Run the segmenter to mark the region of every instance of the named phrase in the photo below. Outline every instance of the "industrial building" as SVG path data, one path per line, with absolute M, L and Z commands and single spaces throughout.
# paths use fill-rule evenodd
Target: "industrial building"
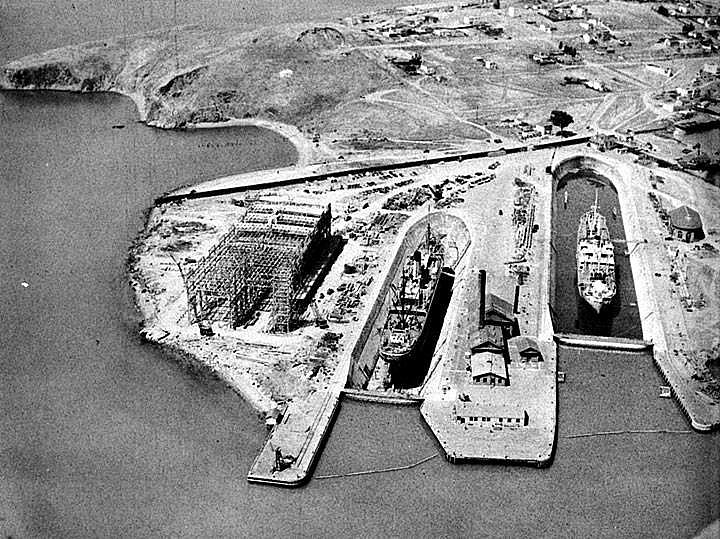
M 529 365 L 538 368 L 540 362 L 544 361 L 543 354 L 536 338 L 528 336 L 517 336 L 512 338 L 507 342 L 510 359 L 510 363 L 523 366 Z
M 692 242 L 700 240 L 704 238 L 701 218 L 697 211 L 684 205 L 669 212 L 670 222 L 673 236 L 686 242 Z
M 269 311 L 272 318 L 269 329 L 287 333 L 307 307 L 307 302 L 321 276 L 334 242 L 331 241 L 331 210 L 329 205 L 319 205 L 312 201 L 269 196 L 245 201 L 246 212 L 240 221 L 232 227 L 186 277 L 187 294 L 190 310 L 196 321 L 226 321 L 236 327 L 258 310 Z
M 486 293 L 486 270 L 478 270 L 478 292 L 476 297 L 471 298 L 468 315 L 471 329 L 469 337 L 470 348 L 466 355 L 466 368 L 470 371 L 471 383 L 475 384 L 495 386 L 508 386 L 510 382 L 507 365 L 509 359 L 508 340 L 519 335 L 519 328 L 512 304 L 491 293 Z
M 525 427 L 529 426 L 529 415 L 526 409 L 518 405 L 500 405 L 483 402 L 463 401 L 456 402 L 453 408 L 454 418 L 458 423 L 470 426 L 485 425 L 498 429 L 509 428 Z

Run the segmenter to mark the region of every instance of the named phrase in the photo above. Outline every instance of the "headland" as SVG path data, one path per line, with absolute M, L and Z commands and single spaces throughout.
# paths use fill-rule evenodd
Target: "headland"
M 130 254 L 129 272 L 143 318 L 142 335 L 218 375 L 265 417 L 271 434 L 248 477 L 252 481 L 294 486 L 308 479 L 345 390 L 356 398 L 421 403 L 421 411 L 449 461 L 493 461 L 548 465 L 552 460 L 556 435 L 557 385 L 553 320 L 556 257 L 552 237 L 557 178 L 582 169 L 611 178 L 617 192 L 626 235 L 614 253 L 630 260 L 645 345 L 653 346 L 655 361 L 694 428 L 705 431 L 720 425 L 718 343 L 709 338 L 718 325 L 718 187 L 699 178 L 697 170 L 711 170 L 714 149 L 690 144 L 675 132 L 688 126 L 682 106 L 697 114 L 713 114 L 720 79 L 705 46 L 718 37 L 692 38 L 680 19 L 638 2 L 609 2 L 569 8 L 539 7 L 513 1 L 507 6 L 437 4 L 394 9 L 313 25 L 292 25 L 242 32 L 185 27 L 62 48 L 12 62 L 0 72 L 1 88 L 118 92 L 133 98 L 143 122 L 166 129 L 251 124 L 279 131 L 295 143 L 301 159 L 296 167 L 223 178 L 160 196 Z M 450 300 L 416 387 L 401 387 L 378 355 L 378 338 L 392 305 L 398 270 L 414 247 L 402 244 L 412 227 L 430 214 L 463 221 L 468 240 L 456 262 Z M 686 34 L 684 49 L 657 39 L 668 34 Z M 457 242 L 458 227 L 432 232 Z M 682 70 L 672 70 L 678 57 L 684 58 Z

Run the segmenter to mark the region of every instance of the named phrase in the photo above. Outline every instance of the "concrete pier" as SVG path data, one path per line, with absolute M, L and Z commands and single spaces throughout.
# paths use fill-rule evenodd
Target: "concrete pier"
M 290 487 L 298 487 L 309 479 L 326 437 L 338 412 L 340 404 L 340 392 L 335 390 L 329 390 L 315 397 L 322 401 L 316 415 L 297 418 L 292 416 L 292 407 L 279 424 L 275 426 L 260 453 L 255 460 L 247 476 L 248 482 Z M 292 456 L 296 460 L 288 467 L 279 471 L 275 468 L 276 456 L 275 451 L 279 448 L 284 456 Z
M 507 174 L 469 194 L 474 210 L 468 224 L 473 234 L 473 248 L 464 273 L 459 273 L 446 324 L 448 333 L 440 350 L 435 353 L 443 357 L 432 371 L 423 394 L 425 401 L 421 407 L 421 412 L 450 462 L 496 462 L 542 466 L 548 465 L 554 456 L 557 410 L 556 362 L 548 300 L 551 283 L 547 269 L 550 259 L 550 182 L 544 177 L 523 178 L 533 184 L 538 191 L 532 200 L 538 228 L 524 263 L 530 268 L 530 273 L 521 288 L 516 316 L 521 335 L 534 335 L 542 352 L 543 360 L 533 363 L 510 362 L 507 366 L 509 385 L 484 385 L 472 381 L 468 369 L 468 356 L 471 345 L 470 340 L 482 303 L 478 296 L 478 271 L 483 268 L 487 274 L 487 292 L 496 294 L 510 303 L 514 298 L 516 279 L 509 274 L 506 262 L 498 253 L 508 257 L 514 252 L 515 230 L 512 222 L 514 195 L 512 175 Z M 515 175 L 523 177 L 521 159 Z

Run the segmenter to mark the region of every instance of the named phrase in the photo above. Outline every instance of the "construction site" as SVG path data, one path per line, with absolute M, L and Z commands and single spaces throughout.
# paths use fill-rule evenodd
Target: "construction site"
M 676 157 L 703 148 L 686 137 L 667 137 L 667 123 L 678 116 L 654 101 L 658 89 L 691 87 L 693 95 L 714 89 L 720 80 L 702 51 L 683 55 L 683 68 L 657 73 L 653 66 L 672 69 L 675 53 L 652 43 L 676 23 L 656 17 L 651 28 L 636 30 L 650 8 L 637 3 L 622 3 L 626 16 L 619 16 L 614 3 L 557 12 L 515 5 L 502 12 L 484 6 L 430 6 L 392 10 L 342 21 L 339 32 L 312 32 L 312 36 L 345 35 L 345 43 L 327 42 L 318 57 L 339 62 L 356 57 L 384 70 L 376 88 L 358 87 L 359 98 L 313 115 L 311 124 L 280 114 L 279 119 L 297 126 L 314 146 L 303 166 L 226 177 L 181 189 L 159 199 L 129 261 L 147 339 L 191 356 L 191 362 L 216 374 L 252 404 L 271 428 L 267 443 L 249 473 L 248 480 L 290 486 L 307 480 L 342 398 L 418 406 L 449 461 L 510 461 L 543 466 L 553 461 L 557 414 L 558 358 L 552 337 L 571 335 L 580 346 L 608 346 L 595 326 L 584 332 L 583 318 L 567 306 L 578 299 L 571 281 L 576 268 L 574 254 L 553 240 L 554 181 L 577 167 L 613 179 L 617 194 L 601 202 L 612 217 L 613 239 L 624 247 L 617 252 L 622 313 L 635 313 L 630 324 L 610 313 L 614 340 L 626 337 L 645 350 L 653 342 L 655 363 L 697 431 L 717 429 L 715 341 L 697 336 L 718 322 L 714 302 L 717 188 L 708 177 L 688 171 Z M 444 260 L 455 275 L 444 306 L 426 310 L 441 317 L 411 384 L 394 384 L 391 364 L 381 358 L 384 326 L 402 285 L 408 260 L 422 248 L 427 223 L 453 258 Z M 703 247 L 675 248 L 678 238 L 700 239 L 695 222 L 666 230 L 656 223 L 659 204 L 697 207 L 707 231 Z M 679 262 L 703 254 L 701 291 L 686 285 L 694 267 Z M 667 272 L 665 246 L 670 239 L 678 263 Z M 478 273 L 486 271 L 491 293 L 479 292 Z M 570 207 L 586 207 L 573 183 Z M 573 237 L 578 219 L 567 217 L 567 238 Z M 569 272 L 564 278 L 555 272 L 561 257 Z M 673 286 L 678 287 L 688 315 L 681 311 Z M 623 54 L 611 53 L 605 42 L 614 40 Z M 294 65 L 282 78 L 297 77 L 302 68 Z M 554 297 L 561 284 L 568 286 L 561 302 Z M 502 315 L 498 324 L 488 323 L 495 309 Z M 514 330 L 504 335 L 501 325 L 512 323 Z M 305 32 L 297 40 L 310 50 Z M 566 326 L 557 313 L 569 314 Z
M 195 321 L 203 324 L 204 331 L 212 332 L 209 322 L 216 321 L 228 322 L 234 329 L 260 311 L 268 313 L 267 327 L 273 331 L 288 332 L 308 306 L 308 301 L 318 284 L 329 257 L 340 246 L 338 241 L 331 241 L 331 207 L 295 199 L 291 200 L 277 197 L 263 197 L 247 201 L 244 215 L 186 276 L 188 302 Z

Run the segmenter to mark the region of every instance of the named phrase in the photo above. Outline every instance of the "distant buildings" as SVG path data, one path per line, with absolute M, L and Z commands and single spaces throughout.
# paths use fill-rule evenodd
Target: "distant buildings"
M 657 74 L 662 75 L 669 77 L 673 74 L 671 69 L 669 67 L 665 67 L 652 63 L 648 63 L 644 66 L 647 70 Z

